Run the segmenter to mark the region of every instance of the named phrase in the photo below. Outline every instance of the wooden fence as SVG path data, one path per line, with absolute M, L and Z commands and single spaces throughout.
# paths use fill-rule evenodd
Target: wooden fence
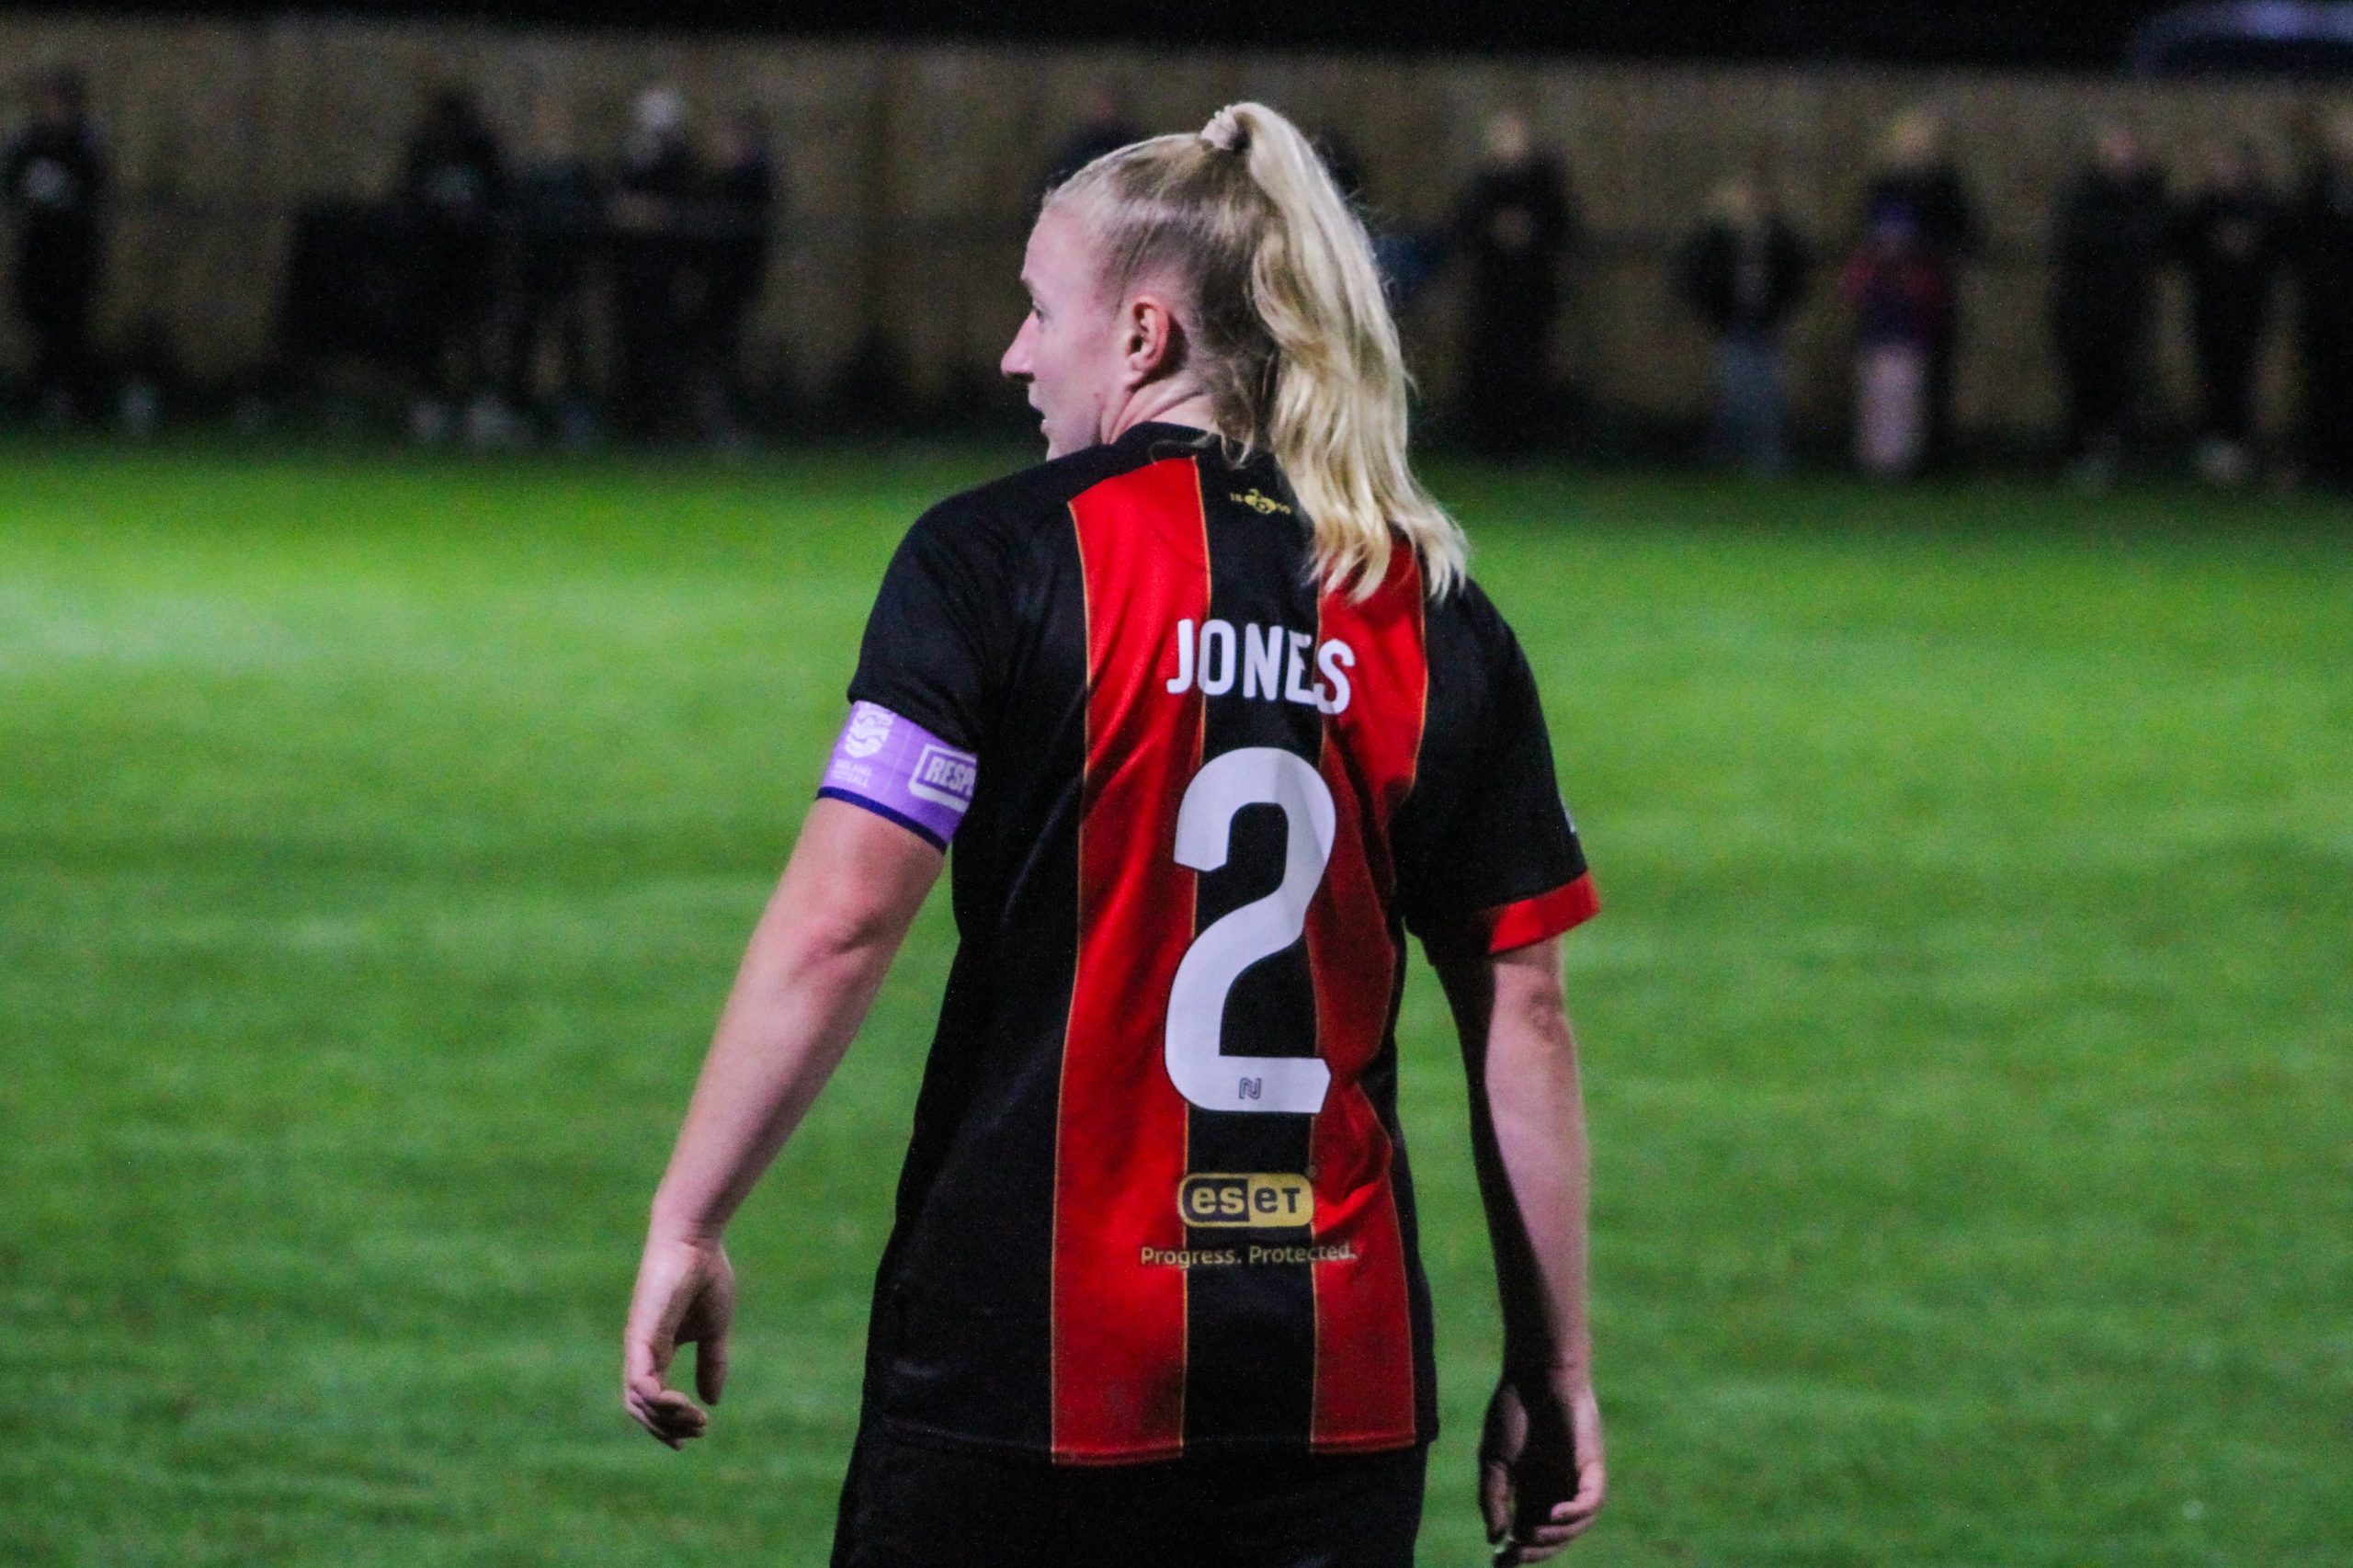
M 924 393 L 987 374 L 1020 309 L 1013 277 L 1036 180 L 1093 87 L 1111 85 L 1147 128 L 1195 127 L 1223 101 L 1256 97 L 1357 150 L 1375 204 L 1404 223 L 1436 222 L 1476 161 L 1483 122 L 1499 107 L 1520 107 L 1572 167 L 1593 243 L 1574 267 L 1562 368 L 1597 403 L 1671 417 L 1705 400 L 1706 342 L 1669 291 L 1665 259 L 1717 181 L 1756 150 L 1775 160 L 1792 212 L 1828 258 L 1851 245 L 1870 150 L 1888 118 L 1915 104 L 1940 110 L 1985 221 L 1989 250 L 1966 278 L 1959 412 L 1965 426 L 2018 437 L 2049 427 L 2057 402 L 2045 339 L 2043 247 L 2052 204 L 2097 120 L 2125 118 L 2177 169 L 2192 168 L 2216 138 L 2247 136 L 2270 148 L 2281 175 L 2291 126 L 2317 107 L 2289 86 L 2163 85 L 2053 75 L 1608 64 L 1568 61 L 971 47 L 575 32 L 299 18 L 251 24 L 25 17 L 0 17 L 0 62 L 84 66 L 116 157 L 119 191 L 100 332 L 116 339 L 154 316 L 194 369 L 218 376 L 267 354 L 295 203 L 386 191 L 426 86 L 452 79 L 473 85 L 501 131 L 518 136 L 529 100 L 549 92 L 567 99 L 591 149 L 617 145 L 633 93 L 654 81 L 677 85 L 702 115 L 755 107 L 768 119 L 790 187 L 779 253 L 755 330 L 760 358 L 819 385 L 870 335 L 892 345 Z M 1843 403 L 1846 320 L 1824 275 L 1793 335 L 1797 403 L 1807 418 L 1835 420 Z M 1414 306 L 1408 328 L 1417 371 L 1440 394 L 1452 384 L 1457 291 L 1444 279 Z M 2168 300 L 2162 386 L 2176 403 L 2186 396 L 2177 301 Z M 2285 377 L 2276 350 L 2266 398 L 2270 421 L 2281 416 Z

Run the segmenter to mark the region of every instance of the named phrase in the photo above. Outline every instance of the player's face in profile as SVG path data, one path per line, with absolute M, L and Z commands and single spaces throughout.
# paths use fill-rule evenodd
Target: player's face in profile
M 1105 411 L 1120 389 L 1125 366 L 1114 304 L 1101 287 L 1097 249 L 1078 219 L 1063 209 L 1049 208 L 1040 218 L 1029 240 L 1021 276 L 1031 307 L 1000 364 L 1002 373 L 1027 385 L 1029 403 L 1040 412 L 1050 459 L 1095 446 L 1102 440 Z

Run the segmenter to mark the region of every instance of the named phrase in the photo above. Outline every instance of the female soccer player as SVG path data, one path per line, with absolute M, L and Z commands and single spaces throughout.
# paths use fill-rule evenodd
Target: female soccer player
M 1031 308 L 1002 362 L 1041 415 L 1047 462 L 934 507 L 908 533 L 884 579 L 849 690 L 853 707 L 780 885 L 756 931 L 658 1193 L 626 1335 L 625 1400 L 634 1417 L 672 1447 L 706 1430 L 707 1412 L 665 1381 L 676 1345 L 697 1343 L 696 1388 L 712 1404 L 723 1387 L 734 1285 L 721 1231 L 841 1058 L 953 839 L 959 947 L 933 1044 L 870 1319 L 864 1403 L 835 1535 L 835 1565 L 1135 1563 L 1401 1567 L 1411 1562 L 1436 1413 L 1428 1304 L 1394 1093 L 1405 932 L 1419 936 L 1449 991 L 1473 1083 L 1472 1137 L 1499 1267 L 1506 1346 L 1482 1447 L 1481 1503 L 1501 1562 L 1545 1558 L 1591 1522 L 1605 1484 L 1585 1311 L 1586 1143 L 1556 939 L 1596 907 L 1529 669 L 1506 627 L 1466 574 L 1463 537 L 1408 472 L 1402 358 L 1363 232 L 1301 132 L 1271 109 L 1242 103 L 1191 133 L 1146 140 L 1097 158 L 1049 194 L 1024 259 Z

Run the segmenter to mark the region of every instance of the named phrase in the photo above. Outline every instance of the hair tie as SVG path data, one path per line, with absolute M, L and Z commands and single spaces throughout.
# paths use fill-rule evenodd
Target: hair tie
M 1229 108 L 1217 112 L 1199 133 L 1201 140 L 1218 151 L 1236 154 L 1245 153 L 1249 141 L 1249 127 Z

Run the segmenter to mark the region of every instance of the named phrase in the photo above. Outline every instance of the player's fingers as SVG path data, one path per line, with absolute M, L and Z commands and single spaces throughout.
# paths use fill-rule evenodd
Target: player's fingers
M 1577 1467 L 1575 1490 L 1572 1496 L 1552 1507 L 1552 1517 L 1557 1519 L 1571 1517 L 1589 1519 L 1603 1507 L 1607 1496 L 1606 1472 L 1602 1462 L 1597 1458 L 1582 1463 Z
M 634 1390 L 631 1403 L 632 1414 L 653 1435 L 676 1448 L 681 1440 L 700 1437 L 707 1428 L 708 1415 L 684 1395 L 670 1390 Z
M 1523 1528 L 1519 1533 L 1518 1539 L 1524 1546 L 1555 1549 L 1565 1544 L 1583 1529 L 1583 1525 L 1549 1523 L 1530 1528 Z
M 632 1410 L 642 1410 L 647 1416 L 674 1426 L 688 1422 L 699 1422 L 705 1419 L 703 1414 L 688 1396 L 654 1380 L 642 1380 L 631 1382 L 627 1392 Z
M 1483 1461 L 1480 1470 L 1479 1501 L 1489 1543 L 1503 1542 L 1511 1522 L 1510 1482 L 1506 1467 L 1498 1461 Z
M 650 1408 L 658 1402 L 669 1397 L 677 1397 L 657 1372 L 649 1369 L 631 1374 L 625 1381 L 625 1389 L 631 1399 Z
M 1524 1536 L 1530 1543 L 1541 1546 L 1550 1551 L 1565 1546 L 1586 1532 L 1595 1521 L 1595 1515 L 1590 1512 L 1563 1517 L 1556 1516 L 1553 1521 L 1523 1531 Z
M 644 1407 L 631 1401 L 629 1407 L 632 1419 L 652 1437 L 675 1450 L 682 1447 L 681 1440 L 674 1435 Z
M 1586 1530 L 1594 1521 L 1601 1502 L 1600 1470 L 1597 1464 L 1579 1468 L 1577 1494 L 1570 1499 L 1552 1506 L 1539 1524 L 1520 1527 L 1496 1551 L 1497 1563 L 1533 1563 L 1552 1556 Z
M 716 1405 L 721 1400 L 728 1367 L 728 1331 L 723 1325 L 714 1329 L 702 1337 L 698 1344 L 696 1376 L 697 1392 L 707 1403 Z
M 632 1392 L 625 1397 L 625 1405 L 631 1418 L 650 1435 L 675 1449 L 680 1447 L 680 1439 L 670 1430 L 668 1422 L 650 1404 Z
M 701 1437 L 707 1429 L 708 1417 L 701 1411 L 690 1405 L 655 1406 L 652 1411 L 657 1429 L 665 1435 L 682 1439 Z

